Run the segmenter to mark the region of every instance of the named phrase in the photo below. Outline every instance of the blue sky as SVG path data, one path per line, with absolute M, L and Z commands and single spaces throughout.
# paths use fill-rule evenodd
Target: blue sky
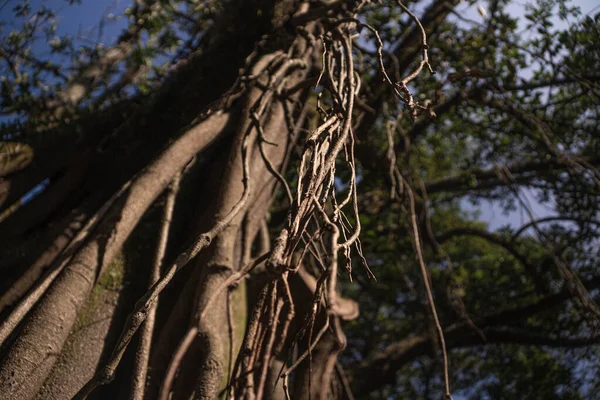
M 463 206 L 474 211 L 479 210 L 479 219 L 488 223 L 489 227 L 494 230 L 502 227 L 508 225 L 512 227 L 517 227 L 521 226 L 530 220 L 529 214 L 524 210 L 520 209 L 506 214 L 501 206 L 498 202 L 482 201 L 480 205 L 475 207 L 465 199 L 463 202 Z M 520 191 L 523 197 L 530 205 L 536 218 L 546 217 L 554 214 L 552 207 L 547 204 L 541 204 L 536 201 L 536 193 L 528 189 Z M 600 3 L 596 0 L 572 0 L 571 4 L 577 6 L 581 9 L 582 16 L 600 11 Z M 477 11 L 477 5 L 481 5 L 485 8 L 485 2 L 478 2 L 473 6 L 468 6 L 466 3 L 456 9 L 465 17 L 476 21 L 482 21 L 484 17 Z M 514 1 L 509 9 L 512 14 L 520 17 L 522 26 L 524 26 L 525 5 L 533 1 Z M 569 23 L 577 22 L 575 20 L 565 21 L 555 18 L 553 22 L 556 29 L 568 29 Z

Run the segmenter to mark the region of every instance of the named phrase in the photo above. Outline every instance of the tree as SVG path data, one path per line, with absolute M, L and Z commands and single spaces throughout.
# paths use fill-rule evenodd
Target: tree
M 350 1 L 137 0 L 124 12 L 125 28 L 113 45 L 57 34 L 55 11 L 20 1 L 10 7 L 20 29 L 3 24 L 1 113 L 10 117 L 2 125 L 0 200 L 1 264 L 0 397 L 13 399 L 109 397 L 154 398 L 427 398 L 454 393 L 473 398 L 583 398 L 597 392 L 599 381 L 588 372 L 598 368 L 598 319 L 600 192 L 598 110 L 600 57 L 594 47 L 600 38 L 597 20 L 562 1 L 541 0 L 525 8 L 526 27 L 511 15 L 510 2 L 492 0 L 477 22 L 466 17 L 458 1 L 443 0 L 421 3 Z M 493 229 L 478 220 L 468 203 L 493 202 L 524 214 L 523 225 Z M 566 30 L 552 27 L 558 19 L 571 22 Z M 98 37 L 112 18 L 100 22 Z M 36 51 L 41 40 L 51 52 Z M 552 214 L 536 216 L 545 205 Z

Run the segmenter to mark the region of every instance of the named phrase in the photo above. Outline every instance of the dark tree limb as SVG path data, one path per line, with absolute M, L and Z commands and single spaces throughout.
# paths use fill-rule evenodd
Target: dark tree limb
M 512 325 L 544 311 L 550 310 L 571 297 L 570 293 L 566 287 L 559 293 L 545 297 L 526 306 L 510 309 L 486 316 L 473 319 L 474 323 L 483 331 L 486 341 L 482 340 L 482 336 L 471 328 L 466 322 L 460 322 L 448 326 L 444 329 L 449 349 L 461 347 L 477 346 L 495 343 L 505 343 L 529 345 L 546 345 L 552 347 L 579 347 L 599 343 L 599 337 L 586 338 L 576 337 L 559 337 L 548 334 L 543 335 L 503 328 L 502 325 Z M 396 371 L 417 358 L 431 353 L 432 345 L 432 337 L 429 333 L 424 335 L 415 336 L 390 344 L 382 351 L 374 354 L 350 370 L 350 382 L 354 393 L 359 397 L 367 394 L 387 384 L 394 384 L 396 377 Z M 584 283 L 590 289 L 600 287 L 600 277 Z
M 498 176 L 498 167 L 491 168 L 475 168 L 465 171 L 463 175 L 443 178 L 436 181 L 426 183 L 426 191 L 431 194 L 441 192 L 459 193 L 485 189 L 491 189 L 514 184 L 514 182 L 506 182 Z M 506 165 L 506 167 L 515 178 L 516 182 L 525 184 L 540 177 L 531 173 L 536 173 L 564 169 L 564 164 L 554 159 L 546 160 L 535 160 L 515 163 Z M 577 159 L 583 160 L 591 165 L 600 165 L 600 156 L 578 156 Z M 478 182 L 474 185 L 470 183 L 473 177 Z

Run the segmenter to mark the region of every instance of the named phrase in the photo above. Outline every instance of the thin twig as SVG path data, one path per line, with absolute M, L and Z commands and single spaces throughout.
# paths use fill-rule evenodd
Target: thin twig
M 144 398 L 145 387 L 148 370 L 148 363 L 151 349 L 158 299 L 149 309 L 147 318 L 140 333 L 140 341 L 136 356 L 134 367 L 132 389 L 130 397 L 136 400 L 140 400 Z M 160 278 L 161 267 L 164 263 L 164 261 L 171 224 L 175 204 L 175 200 L 178 193 L 181 176 L 179 173 L 168 188 L 166 201 L 163 213 L 162 223 L 150 278 L 149 283 L 150 289 Z
M 408 197 L 411 217 L 412 235 L 413 241 L 425 288 L 428 302 L 433 317 L 440 342 L 440 346 L 442 351 L 444 375 L 445 397 L 452 400 L 450 385 L 448 359 L 447 352 L 443 330 L 438 316 L 432 292 L 429 274 L 423 258 L 422 249 L 416 213 L 414 195 L 412 189 L 407 181 L 396 168 L 397 175 L 404 183 Z

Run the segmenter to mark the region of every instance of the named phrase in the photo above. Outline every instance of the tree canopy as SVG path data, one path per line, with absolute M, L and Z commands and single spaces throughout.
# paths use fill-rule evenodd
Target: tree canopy
M 591 399 L 600 392 L 600 170 L 600 13 L 585 14 L 568 0 L 509 1 L 207 0 L 131 0 L 131 4 L 105 2 L 106 12 L 91 26 L 76 32 L 63 29 L 65 10 L 86 11 L 86 1 L 0 1 L 0 399 L 106 398 L 391 399 Z M 503 213 L 483 221 L 480 215 L 492 206 Z

